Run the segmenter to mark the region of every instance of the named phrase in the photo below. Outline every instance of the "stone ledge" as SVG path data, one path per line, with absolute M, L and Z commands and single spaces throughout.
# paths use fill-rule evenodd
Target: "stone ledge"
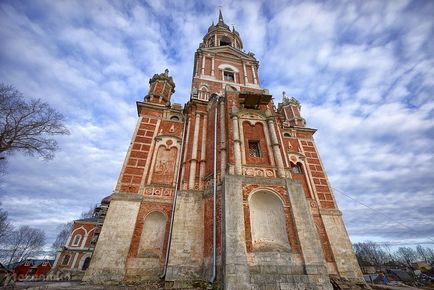
M 143 199 L 143 195 L 137 194 L 137 193 L 119 192 L 114 192 L 112 195 L 112 202 L 113 200 L 132 201 L 140 201 Z

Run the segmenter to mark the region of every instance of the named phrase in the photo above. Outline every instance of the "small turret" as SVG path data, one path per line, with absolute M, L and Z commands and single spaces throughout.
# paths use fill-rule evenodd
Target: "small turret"
M 286 92 L 282 92 L 282 101 L 278 106 L 278 112 L 283 116 L 284 120 L 283 125 L 286 127 L 305 127 L 305 122 L 304 118 L 302 118 L 300 113 L 301 109 L 301 106 L 298 100 L 293 97 L 289 98 L 286 94 Z
M 162 105 L 166 106 L 170 105 L 170 100 L 172 95 L 175 91 L 175 84 L 172 77 L 169 75 L 169 71 L 167 68 L 163 73 L 159 74 L 155 74 L 149 81 L 150 86 L 148 94 L 145 96 L 144 101 Z

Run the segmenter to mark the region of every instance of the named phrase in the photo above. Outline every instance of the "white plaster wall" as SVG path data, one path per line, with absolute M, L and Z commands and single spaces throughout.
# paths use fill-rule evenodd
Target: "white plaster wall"
M 112 200 L 100 235 L 95 250 L 92 260 L 83 280 L 95 283 L 108 283 L 111 281 L 120 281 L 124 278 L 126 261 L 140 204 L 140 199 L 135 200 Z
M 330 243 L 333 253 L 338 271 L 341 276 L 348 278 L 355 278 L 362 279 L 362 274 L 359 266 L 353 251 L 352 246 L 343 222 L 342 216 L 339 214 L 323 214 L 322 216 L 325 229 L 329 238 Z

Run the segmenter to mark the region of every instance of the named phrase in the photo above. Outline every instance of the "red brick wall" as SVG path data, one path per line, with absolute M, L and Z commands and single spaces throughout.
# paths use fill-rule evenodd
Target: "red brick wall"
M 327 262 L 334 262 L 334 259 L 330 244 L 324 225 L 320 216 L 316 215 L 314 215 L 314 221 L 320 238 L 323 251 Z
M 334 202 L 331 190 L 328 184 L 327 179 L 324 173 L 324 169 L 322 168 L 318 154 L 316 150 L 312 141 L 303 141 L 302 139 L 301 144 L 305 154 L 307 158 L 307 162 L 313 178 L 314 186 L 316 190 L 320 204 L 320 207 L 325 208 L 336 208 L 335 202 Z
M 261 165 L 271 165 L 269 158 L 268 148 L 265 137 L 264 128 L 263 124 L 258 122 L 252 126 L 249 122 L 245 121 L 242 123 L 243 129 L 246 160 L 246 164 Z M 249 156 L 249 141 L 259 141 L 260 157 L 253 157 Z
M 204 258 L 212 256 L 213 227 L 213 197 L 211 193 L 204 201 Z M 216 236 L 217 254 L 220 255 L 221 253 L 221 196 L 220 192 L 217 192 L 216 209 Z
M 118 190 L 122 192 L 129 192 L 138 193 L 139 187 L 143 177 L 144 169 L 147 160 L 150 156 L 149 152 L 152 141 L 152 137 L 156 129 L 157 119 L 145 117 L 141 121 L 136 135 L 135 135 L 132 142 L 130 155 L 128 157 L 125 168 L 122 173 L 118 186 Z

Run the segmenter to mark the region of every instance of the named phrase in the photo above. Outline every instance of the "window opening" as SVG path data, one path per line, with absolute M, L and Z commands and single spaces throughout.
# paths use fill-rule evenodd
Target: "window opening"
M 292 167 L 292 173 L 298 174 L 302 173 L 302 169 L 300 164 L 298 163 Z
M 80 243 L 81 237 L 81 235 L 76 235 L 73 242 L 73 245 L 76 246 Z
M 252 157 L 260 157 L 260 154 L 259 141 L 250 141 L 248 142 L 249 150 L 249 156 Z
M 220 41 L 220 46 L 231 46 L 231 40 L 227 37 L 225 36 L 221 38 Z
M 172 116 L 171 115 L 170 120 L 179 121 L 179 117 L 177 116 Z
M 88 266 L 89 267 L 91 259 L 90 257 L 87 257 L 84 261 L 82 268 L 82 270 L 87 270 Z
M 67 265 L 69 263 L 70 257 L 69 255 L 65 255 L 63 261 L 62 260 L 62 265 Z
M 229 71 L 224 71 L 224 80 L 227 81 L 232 81 L 233 83 L 234 79 L 234 73 Z

